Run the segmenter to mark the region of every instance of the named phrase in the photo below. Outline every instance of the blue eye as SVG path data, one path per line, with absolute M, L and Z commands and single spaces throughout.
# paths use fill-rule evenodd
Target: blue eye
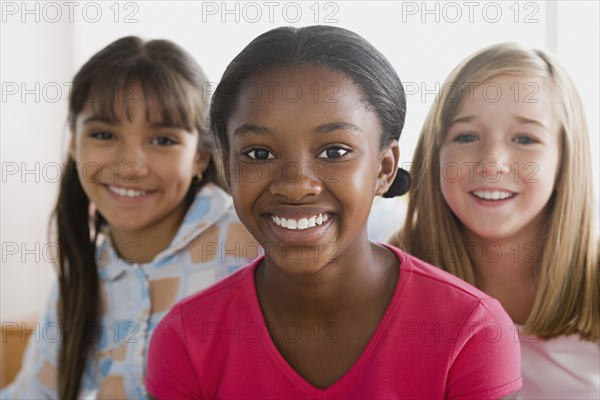
M 460 143 L 469 143 L 478 140 L 477 136 L 471 133 L 464 133 L 466 134 L 461 134 L 456 136 L 453 140 L 454 141 Z
M 177 144 L 177 142 L 171 138 L 169 137 L 164 136 L 155 137 L 152 141 L 153 144 L 156 144 L 160 146 L 171 146 Z
M 519 144 L 524 144 L 524 145 L 537 143 L 538 142 L 534 139 L 528 136 L 519 136 L 512 140 Z
M 257 148 L 259 149 L 253 149 L 244 153 L 246 155 L 251 158 L 259 161 L 263 161 L 265 160 L 274 158 L 274 156 L 272 153 L 265 149 Z
M 110 140 L 115 138 L 114 134 L 110 132 L 106 131 L 97 131 L 89 134 L 90 137 L 100 140 Z
M 335 146 L 332 146 L 322 151 L 318 156 L 318 158 L 322 158 L 333 159 L 342 157 L 350 151 L 343 148 Z

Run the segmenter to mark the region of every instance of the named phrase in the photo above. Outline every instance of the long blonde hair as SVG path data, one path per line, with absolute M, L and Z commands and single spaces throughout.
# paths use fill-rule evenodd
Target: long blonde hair
M 598 247 L 595 226 L 591 157 L 588 130 L 583 105 L 574 84 L 566 72 L 551 55 L 539 50 L 528 50 L 510 42 L 490 46 L 475 53 L 460 64 L 451 72 L 429 112 L 422 129 L 412 163 L 415 168 L 411 171 L 414 185 L 411 191 L 406 221 L 403 228 L 391 238 L 391 243 L 475 285 L 474 261 L 469 255 L 460 222 L 446 204 L 440 189 L 440 148 L 445 138 L 449 125 L 461 106 L 470 85 L 501 75 L 514 75 L 544 78 L 554 91 L 557 115 L 561 123 L 561 160 L 553 194 L 546 207 L 544 235 L 540 240 L 541 250 L 536 273 L 536 291 L 532 310 L 525 325 L 530 334 L 546 339 L 566 334 L 579 334 L 583 339 L 594 340 L 600 338 L 600 281 Z

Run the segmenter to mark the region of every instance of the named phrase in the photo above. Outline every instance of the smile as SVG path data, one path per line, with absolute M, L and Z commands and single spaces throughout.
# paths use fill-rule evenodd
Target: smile
M 505 191 L 501 190 L 497 191 L 488 191 L 479 190 L 471 192 L 471 193 L 478 198 L 485 200 L 492 200 L 496 201 L 503 200 L 514 197 L 515 193 Z
M 297 220 L 290 218 L 283 218 L 276 215 L 271 215 L 271 219 L 277 226 L 285 228 L 291 230 L 303 230 L 312 228 L 316 226 L 321 225 L 329 219 L 329 215 L 326 213 L 322 213 L 306 218 L 301 218 Z
M 120 196 L 124 197 L 133 198 L 140 197 L 145 195 L 149 192 L 142 190 L 138 190 L 122 188 L 116 186 L 110 185 L 108 185 L 109 190 L 113 193 Z

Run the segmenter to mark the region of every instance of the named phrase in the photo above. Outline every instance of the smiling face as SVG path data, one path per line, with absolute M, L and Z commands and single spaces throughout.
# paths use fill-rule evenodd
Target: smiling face
M 556 117 L 551 100 L 552 92 L 543 79 L 503 75 L 491 79 L 474 88 L 472 100 L 467 97 L 450 124 L 446 137 L 440 149 L 440 180 L 441 190 L 446 202 L 466 228 L 468 237 L 489 240 L 507 240 L 520 237 L 531 229 L 540 230 L 544 209 L 553 192 L 560 159 L 560 146 L 559 123 Z
M 172 231 L 180 222 L 185 212 L 184 200 L 193 178 L 208 161 L 208 155 L 197 156 L 198 134 L 181 127 L 163 126 L 158 115 L 151 111 L 147 121 L 144 97 L 139 95 L 129 101 L 126 110 L 120 104 L 116 105 L 116 122 L 97 115 L 89 103 L 77 117 L 71 143 L 70 154 L 77 164 L 79 179 L 86 194 L 107 221 L 114 236 L 121 234 L 130 234 L 154 228 L 159 232 Z
M 366 223 L 374 195 L 385 192 L 395 173 L 398 155 L 397 143 L 380 151 L 380 128 L 376 115 L 366 108 L 360 89 L 345 75 L 320 67 L 305 65 L 297 68 L 274 68 L 251 78 L 243 88 L 238 105 L 227 124 L 227 133 L 230 145 L 226 169 L 236 210 L 242 222 L 265 249 L 268 261 L 272 260 L 279 268 L 294 273 L 315 273 L 331 261 L 347 261 L 368 248 Z

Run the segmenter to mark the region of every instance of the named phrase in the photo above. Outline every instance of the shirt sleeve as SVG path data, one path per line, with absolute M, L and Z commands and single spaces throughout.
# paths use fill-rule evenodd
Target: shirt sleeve
M 513 323 L 497 301 L 493 299 L 482 299 L 475 308 L 463 326 L 460 339 L 455 342 L 454 361 L 450 367 L 447 384 L 446 399 L 496 399 L 516 392 L 522 387 L 520 345 Z
M 148 353 L 148 360 L 145 385 L 149 393 L 156 399 L 201 399 L 202 397 L 192 362 L 187 349 L 185 335 L 182 320 L 182 312 L 180 306 L 175 306 L 161 321 L 156 328 L 151 338 Z
M 57 364 L 60 341 L 60 330 L 57 318 L 57 311 L 58 283 L 53 283 L 49 299 L 46 304 L 46 308 L 40 322 L 36 323 L 35 331 L 31 333 L 20 370 L 15 380 L 0 392 L 0 399 L 23 399 L 58 398 L 57 387 Z

